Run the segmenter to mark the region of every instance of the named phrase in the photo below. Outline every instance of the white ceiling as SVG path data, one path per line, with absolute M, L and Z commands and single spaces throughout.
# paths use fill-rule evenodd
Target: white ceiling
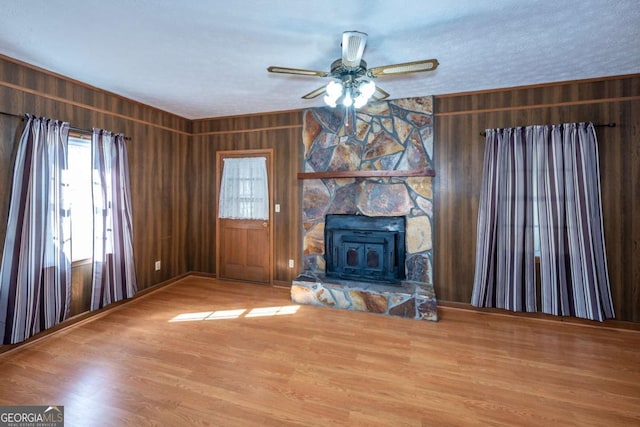
M 434 72 L 380 78 L 375 82 L 395 98 L 443 94 L 640 72 L 640 0 L 385 0 L 325 0 L 312 2 L 295 0 L 237 0 L 233 1 L 193 0 L 1 0 L 0 5 L 0 53 L 190 119 L 217 117 L 322 106 L 322 98 L 303 100 L 300 96 L 327 83 L 328 79 L 267 73 L 268 65 L 329 71 L 330 62 L 340 57 L 341 32 L 354 29 L 370 34 L 364 56 L 370 67 L 437 57 L 441 66 Z

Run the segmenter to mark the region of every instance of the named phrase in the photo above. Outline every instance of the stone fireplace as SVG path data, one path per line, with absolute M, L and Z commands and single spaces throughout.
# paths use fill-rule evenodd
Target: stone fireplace
M 357 112 L 354 135 L 346 134 L 340 109 L 317 108 L 304 111 L 303 143 L 304 147 L 304 171 L 298 174 L 303 184 L 304 270 L 292 285 L 292 301 L 299 303 L 372 312 L 426 320 L 437 320 L 437 309 L 432 280 L 432 193 L 433 117 L 431 96 L 374 103 Z M 367 226 L 381 226 L 399 229 L 389 235 L 381 234 L 372 236 Z M 348 217 L 357 220 L 351 230 L 335 226 L 335 220 Z M 327 251 L 327 244 L 338 244 L 338 250 Z

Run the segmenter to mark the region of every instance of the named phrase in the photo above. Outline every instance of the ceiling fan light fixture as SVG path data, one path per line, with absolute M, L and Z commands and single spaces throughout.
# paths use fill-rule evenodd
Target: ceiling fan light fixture
M 374 93 L 376 89 L 375 83 L 372 81 L 366 80 L 359 83 L 357 89 L 357 95 L 354 101 L 354 108 L 360 108 L 367 104 L 369 100 Z
M 332 98 L 328 95 L 325 95 L 323 99 L 324 99 L 325 104 L 329 106 L 330 107 L 335 108 L 337 105 L 337 99 Z
M 359 85 L 358 88 L 361 94 L 367 98 L 367 100 L 375 93 L 376 87 L 375 83 L 373 81 L 369 80 L 364 80 L 366 81 L 362 81 Z
M 342 96 L 343 91 L 343 87 L 341 83 L 335 81 L 331 81 L 326 85 L 325 90 L 326 94 L 323 99 L 326 104 L 331 107 L 336 107 L 338 99 Z
M 362 95 L 357 96 L 354 101 L 353 104 L 354 108 L 358 109 L 359 108 L 363 107 L 367 103 L 368 99 L 361 94 Z
M 349 82 L 345 84 L 344 82 L 333 81 L 329 82 L 324 89 L 325 92 L 324 101 L 327 105 L 333 108 L 339 103 L 346 107 L 351 107 L 360 108 L 367 104 L 376 91 L 376 87 L 375 82 L 368 80 L 357 82 Z
M 352 106 L 354 101 L 350 92 L 351 91 L 347 91 L 343 99 L 342 104 L 346 107 L 350 107 Z
M 337 99 L 342 95 L 343 89 L 343 85 L 335 81 L 332 81 L 327 84 L 326 89 L 326 93 L 332 98 Z

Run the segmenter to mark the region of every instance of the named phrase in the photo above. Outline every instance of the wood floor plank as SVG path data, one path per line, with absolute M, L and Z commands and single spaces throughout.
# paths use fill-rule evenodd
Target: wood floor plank
M 453 309 L 441 309 L 437 323 L 307 306 L 292 309 L 288 289 L 190 276 L 100 315 L 0 355 L 0 405 L 64 405 L 67 426 L 325 426 L 330 425 L 377 426 L 516 425 L 609 426 L 640 425 L 640 331 L 619 330 Z

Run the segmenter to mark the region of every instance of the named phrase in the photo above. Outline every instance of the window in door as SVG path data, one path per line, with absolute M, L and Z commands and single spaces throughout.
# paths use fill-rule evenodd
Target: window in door
M 224 158 L 220 190 L 219 207 L 218 217 L 232 219 L 259 219 L 264 220 L 269 219 L 269 202 L 266 157 L 251 157 L 249 158 Z

